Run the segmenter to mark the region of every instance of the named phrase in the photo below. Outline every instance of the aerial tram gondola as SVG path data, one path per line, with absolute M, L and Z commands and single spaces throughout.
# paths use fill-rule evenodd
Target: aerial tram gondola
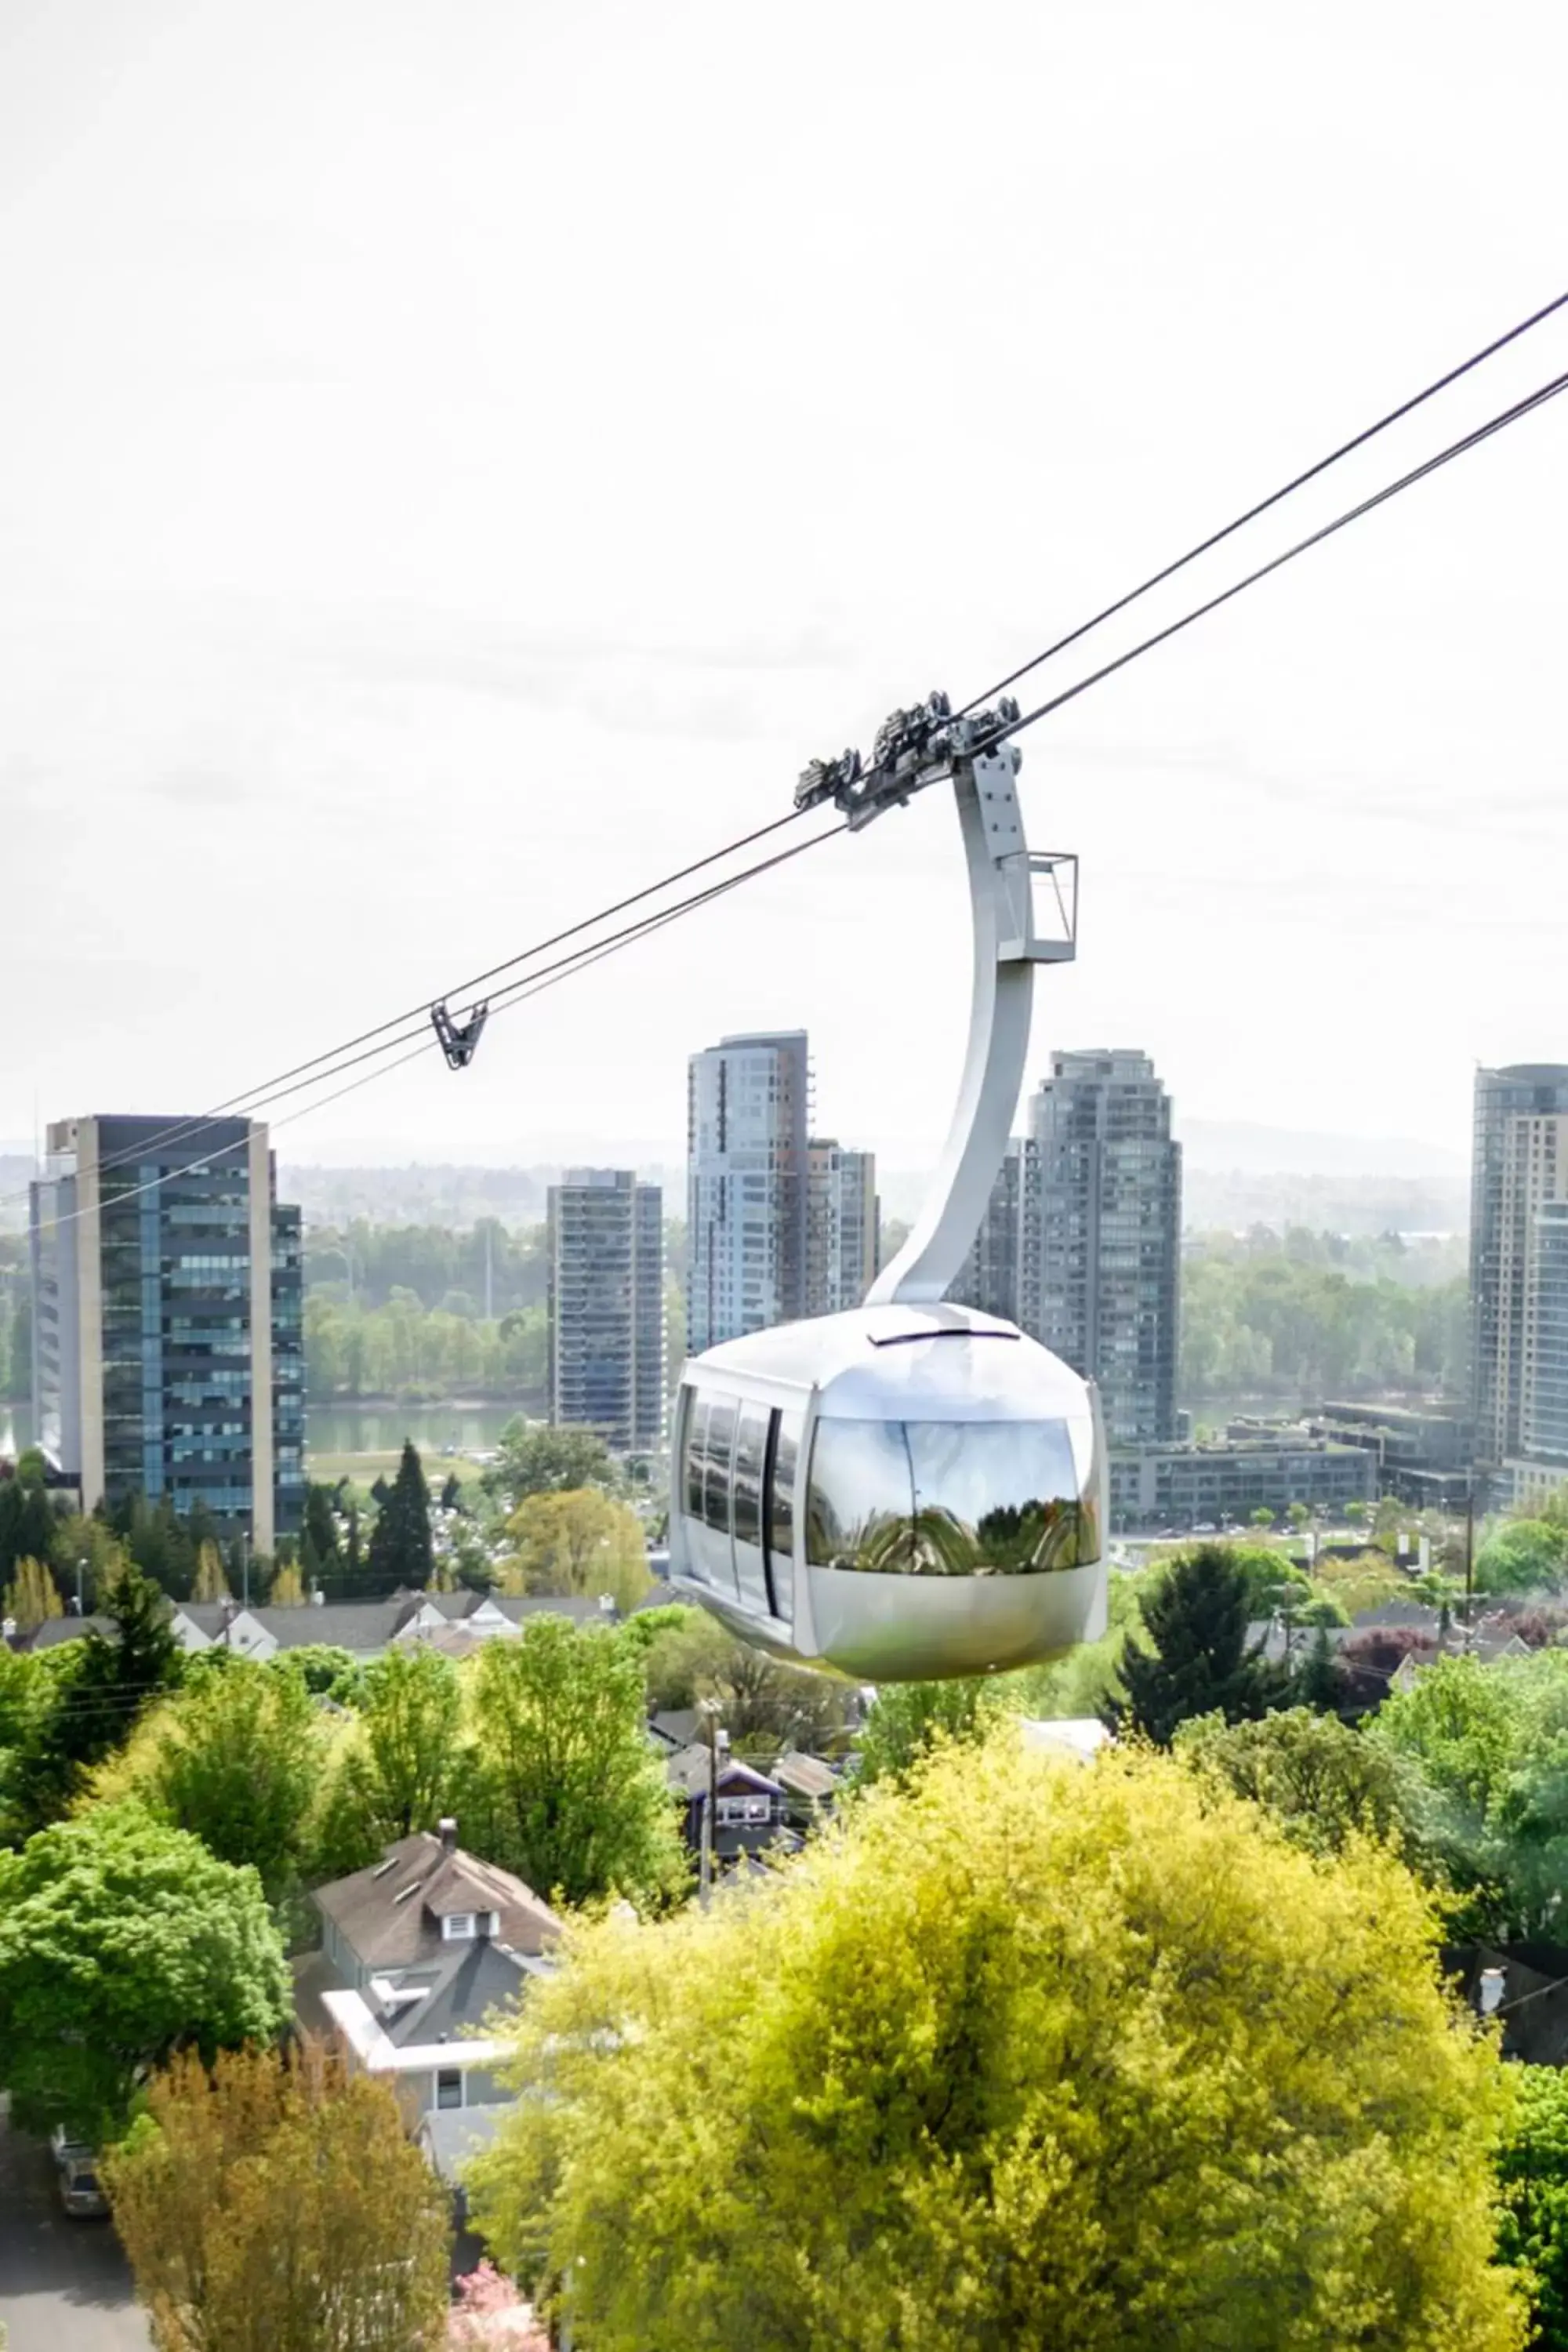
M 807 767 L 795 797 L 801 808 L 832 799 L 855 830 L 934 782 L 954 785 L 975 928 L 973 1009 L 959 1100 L 931 1194 L 910 1235 L 855 1310 L 768 1328 L 712 1348 L 683 1368 L 671 1434 L 670 1583 L 746 1640 L 784 1657 L 873 1682 L 975 1675 L 1053 1657 L 1105 1630 L 1106 1453 L 1096 1388 L 1010 1323 L 947 1303 L 1001 1166 L 1025 1069 L 1036 964 L 1070 961 L 1076 950 L 1076 858 L 1028 852 L 1016 786 L 1019 752 L 995 734 L 1018 716 L 1016 705 L 954 718 L 942 696 L 887 721 L 867 768 L 856 752 Z M 1037 929 L 1036 877 L 1048 878 L 1058 922 Z

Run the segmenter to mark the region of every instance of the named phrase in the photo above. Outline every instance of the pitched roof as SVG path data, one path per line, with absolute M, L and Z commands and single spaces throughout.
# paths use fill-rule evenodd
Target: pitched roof
M 406 1974 L 394 1979 L 394 2001 L 381 2002 L 374 1980 L 363 1992 L 368 2006 L 375 2010 L 384 2032 L 395 2047 L 409 2047 L 458 2040 L 466 2030 L 479 2025 L 496 2009 L 515 2001 L 531 1974 L 543 1965 L 489 1938 L 444 1945 L 441 1957 L 429 1968 L 413 1972 L 424 1983 L 409 1984 Z
M 220 1640 L 226 1621 L 243 1613 L 259 1626 L 285 1649 L 322 1643 L 361 1654 L 385 1648 L 404 1611 L 404 1604 L 395 1601 L 360 1601 L 292 1607 L 248 1606 L 237 1603 L 186 1601 L 177 1604 L 177 1612 L 214 1642 Z
M 791 1793 L 815 1799 L 821 1799 L 837 1792 L 838 1779 L 832 1767 L 823 1759 L 800 1751 L 791 1750 L 781 1756 L 773 1768 L 773 1780 L 781 1787 Z
M 702 1718 L 700 1709 L 692 1708 L 658 1711 L 649 1717 L 649 1733 L 666 1748 L 679 1749 L 695 1743 L 698 1729 Z
M 520 1878 L 458 1848 L 447 1849 L 435 1833 L 418 1832 L 384 1849 L 383 1862 L 314 1890 L 314 1901 L 364 1964 L 373 1968 L 406 1967 L 441 1956 L 452 1948 L 443 1939 L 441 1918 L 463 1913 L 498 1913 L 500 1924 L 494 1939 L 525 1957 L 536 1957 L 554 1944 L 563 1930 L 561 1919 Z
M 95 1615 L 83 1617 L 68 1613 L 58 1618 L 45 1620 L 31 1633 L 19 1636 L 16 1646 L 34 1651 L 47 1649 L 65 1640 L 80 1638 L 89 1632 L 95 1632 L 108 1638 L 117 1638 L 117 1630 L 111 1619 Z
M 689 1797 L 705 1796 L 710 1787 L 710 1752 L 706 1743 L 698 1743 L 675 1752 L 666 1761 L 667 1777 L 671 1789 Z M 740 1759 L 731 1756 L 719 1765 L 716 1788 L 722 1793 L 739 1788 L 770 1795 L 783 1794 L 778 1783 Z

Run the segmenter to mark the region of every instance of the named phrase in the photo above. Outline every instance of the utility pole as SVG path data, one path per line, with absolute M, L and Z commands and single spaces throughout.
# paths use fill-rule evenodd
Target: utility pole
M 729 1734 L 718 1723 L 718 1703 L 711 1699 L 701 1703 L 707 1720 L 709 1756 L 708 1788 L 703 1803 L 700 1843 L 700 1875 L 699 1898 L 705 1908 L 710 1898 L 714 1872 L 714 1840 L 719 1759 L 721 1753 L 727 1755 L 730 1744 Z

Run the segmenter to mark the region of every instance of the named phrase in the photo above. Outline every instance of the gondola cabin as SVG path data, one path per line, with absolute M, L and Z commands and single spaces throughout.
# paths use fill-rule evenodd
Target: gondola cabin
M 686 1366 L 678 1395 L 672 1448 L 670 1581 L 681 1597 L 700 1601 L 743 1638 L 794 1661 L 829 1667 L 868 1683 L 973 1675 L 1049 1659 L 1105 1630 L 1105 1450 L 1096 1391 L 1012 1325 L 960 1307 L 888 1304 L 771 1328 L 712 1349 Z

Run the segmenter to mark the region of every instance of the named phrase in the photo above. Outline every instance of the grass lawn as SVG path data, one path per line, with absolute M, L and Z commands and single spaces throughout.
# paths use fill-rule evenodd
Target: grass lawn
M 343 1477 L 368 1488 L 379 1475 L 392 1482 L 401 1461 L 401 1447 L 389 1450 L 358 1453 L 328 1452 L 307 1449 L 306 1463 L 307 1476 L 316 1484 L 333 1484 Z M 427 1483 L 437 1493 L 450 1473 L 456 1472 L 461 1486 L 477 1485 L 483 1475 L 480 1465 L 468 1459 L 425 1452 L 420 1454 Z

